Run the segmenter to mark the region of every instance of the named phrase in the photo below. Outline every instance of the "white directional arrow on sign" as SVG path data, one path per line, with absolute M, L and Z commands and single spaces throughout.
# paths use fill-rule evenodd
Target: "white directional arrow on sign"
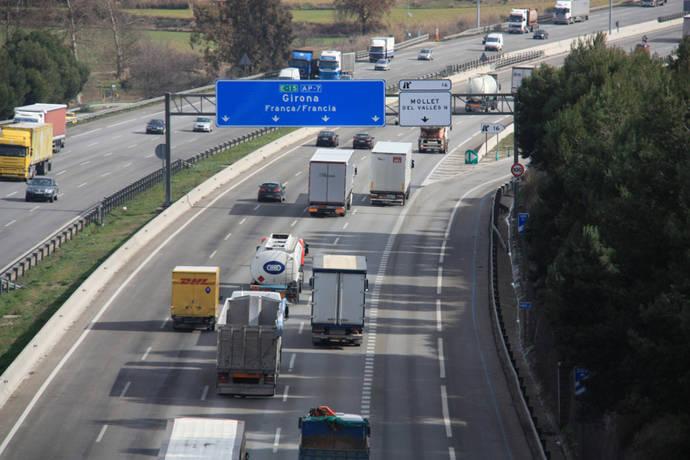
M 226 115 L 222 117 L 223 121 L 226 122 L 229 120 L 229 117 Z
M 379 119 L 379 117 L 375 115 L 372 117 L 370 118 L 375 122 L 377 122 Z
M 274 122 L 278 122 L 279 118 L 277 115 L 274 115 L 274 117 L 272 117 L 272 119 Z
M 325 114 L 322 118 L 323 121 L 326 122 L 329 120 L 329 117 L 326 115 Z

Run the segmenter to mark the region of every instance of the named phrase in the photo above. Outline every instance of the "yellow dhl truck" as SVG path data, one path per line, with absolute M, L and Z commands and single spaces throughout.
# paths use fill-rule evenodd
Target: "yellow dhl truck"
M 52 168 L 53 145 L 52 124 L 16 123 L 2 126 L 0 134 L 0 178 L 13 178 L 27 180 L 36 175 L 46 175 Z
M 171 316 L 173 323 L 173 329 L 178 329 L 182 327 L 195 327 L 201 325 L 205 326 L 209 331 L 214 329 L 219 307 L 220 294 L 219 267 L 197 266 L 178 266 L 173 269 L 172 277 Z

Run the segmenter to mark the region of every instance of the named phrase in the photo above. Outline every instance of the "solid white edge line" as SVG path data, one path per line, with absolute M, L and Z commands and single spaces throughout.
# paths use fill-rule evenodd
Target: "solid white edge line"
M 449 447 L 449 460 L 456 460 L 456 457 L 454 447 L 450 446 Z
M 437 282 L 437 287 L 436 292 L 437 294 L 441 294 L 442 284 L 442 275 L 443 269 L 442 267 L 438 267 Z
M 440 376 L 441 380 L 446 378 L 445 366 L 445 362 L 443 346 L 443 340 L 440 336 L 438 339 L 438 356 L 440 372 Z
M 437 331 L 440 332 L 442 331 L 442 318 L 441 301 L 440 299 L 436 299 L 436 311 L 437 327 Z

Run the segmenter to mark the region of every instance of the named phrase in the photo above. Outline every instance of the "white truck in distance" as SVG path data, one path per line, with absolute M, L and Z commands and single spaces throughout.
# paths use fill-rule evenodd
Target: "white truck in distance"
M 319 255 L 314 257 L 310 286 L 312 287 L 311 317 L 312 341 L 314 345 L 336 341 L 361 345 L 365 316 L 365 293 L 368 288 L 366 257 L 349 255 Z
M 375 37 L 371 38 L 369 48 L 369 62 L 375 62 L 381 59 L 385 59 L 390 60 L 394 58 L 395 39 L 392 35 L 385 37 Z
M 377 142 L 371 152 L 371 169 L 370 198 L 371 204 L 397 204 L 404 205 L 410 194 L 411 169 L 412 165 L 412 144 L 405 142 Z
M 286 304 L 279 294 L 274 292 L 236 291 L 226 301 L 220 313 L 217 325 L 217 348 L 216 365 L 217 377 L 216 384 L 218 394 L 275 396 L 277 381 L 279 376 L 283 326 Z
M 353 79 L 355 67 L 355 53 L 344 53 L 340 51 L 332 50 L 323 50 L 319 59 L 319 75 L 320 79 L 328 80 Z
M 354 163 L 354 150 L 348 149 L 321 149 L 317 150 L 310 160 L 309 166 L 308 189 L 308 210 L 311 216 L 330 214 L 344 216 L 351 207 L 352 199 L 352 192 L 356 170 Z
M 245 425 L 243 421 L 231 419 L 192 417 L 180 417 L 168 420 L 164 439 L 158 455 L 158 460 L 189 459 L 201 460 L 205 459 L 212 460 L 220 459 L 237 460 L 247 460 Z
M 274 233 L 262 239 L 261 244 L 257 247 L 255 255 L 251 263 L 250 268 L 252 278 L 251 289 L 261 291 L 271 291 L 281 293 L 292 303 L 298 303 L 303 284 L 303 274 L 304 258 L 308 253 L 308 245 L 301 239 L 289 234 L 282 234 Z
M 571 24 L 575 22 L 581 22 L 589 19 L 590 5 L 590 0 L 558 0 L 553 10 L 553 15 L 554 23 L 561 24 Z

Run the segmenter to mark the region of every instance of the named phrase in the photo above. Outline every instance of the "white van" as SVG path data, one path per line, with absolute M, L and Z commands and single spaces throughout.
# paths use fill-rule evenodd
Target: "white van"
M 503 51 L 503 33 L 491 33 L 487 35 L 485 43 L 485 51 Z
M 289 68 L 285 68 L 281 69 L 278 78 L 280 80 L 300 80 L 300 76 L 299 69 L 294 67 L 287 67 Z

